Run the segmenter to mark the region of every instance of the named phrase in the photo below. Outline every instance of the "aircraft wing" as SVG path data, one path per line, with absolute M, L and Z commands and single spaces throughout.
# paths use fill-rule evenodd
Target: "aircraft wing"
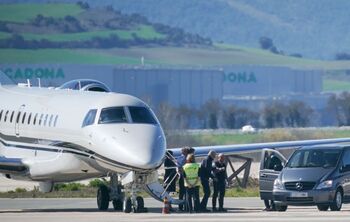
M 0 155 L 0 173 L 7 174 L 20 174 L 25 173 L 28 169 L 28 167 L 27 166 L 23 164 L 22 160 L 19 158 L 11 158 L 1 157 Z
M 278 142 L 262 143 L 245 144 L 225 145 L 209 146 L 205 146 L 193 147 L 195 150 L 195 154 L 197 157 L 206 156 L 210 150 L 214 150 L 218 153 L 223 153 L 227 155 L 239 154 L 259 152 L 260 151 L 267 148 L 274 149 L 283 149 L 305 146 L 321 145 L 341 143 L 350 143 L 350 138 L 337 138 L 335 139 L 327 139 L 311 140 L 289 141 Z M 181 155 L 181 148 L 172 148 L 173 154 L 176 157 Z

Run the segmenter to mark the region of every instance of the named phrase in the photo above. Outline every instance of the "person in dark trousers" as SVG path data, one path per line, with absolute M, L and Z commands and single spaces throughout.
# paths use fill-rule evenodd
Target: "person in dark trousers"
M 214 185 L 214 191 L 212 199 L 212 202 L 213 212 L 226 212 L 227 210 L 223 207 L 224 205 L 224 200 L 225 192 L 226 188 L 227 174 L 226 170 L 227 166 L 224 154 L 220 154 L 218 155 L 218 159 L 214 164 L 214 169 L 213 169 L 215 177 L 213 185 Z M 216 208 L 217 199 L 218 197 L 219 203 L 219 209 Z
M 202 161 L 201 166 L 200 176 L 201 182 L 203 189 L 204 195 L 201 202 L 201 211 L 204 212 L 209 212 L 211 211 L 207 209 L 208 198 L 210 197 L 210 191 L 209 178 L 210 178 L 214 179 L 213 170 L 212 172 L 213 166 L 212 168 L 213 162 L 216 156 L 216 152 L 212 150 L 208 153 L 208 156 Z
M 177 180 L 176 175 L 177 175 L 176 166 L 176 160 L 173 159 L 173 151 L 169 150 L 168 149 L 164 163 L 165 172 L 164 177 L 164 188 L 166 188 L 166 191 L 170 193 L 171 192 L 176 192 L 176 184 Z
M 195 162 L 195 158 L 193 154 L 188 154 L 186 163 L 183 167 L 184 178 L 185 182 L 186 192 L 187 202 L 188 208 L 187 208 L 190 213 L 194 211 L 196 212 L 200 212 L 199 193 L 199 188 L 200 184 L 199 180 L 200 180 L 199 176 L 200 168 L 200 164 L 196 163 Z M 193 206 L 192 201 L 193 199 L 194 204 L 194 208 Z
M 179 177 L 179 181 L 178 179 L 179 185 L 179 200 L 184 200 L 185 194 L 186 194 L 186 190 L 184 184 L 183 170 L 183 166 L 186 164 L 186 160 L 190 147 L 183 147 L 181 150 L 182 155 L 178 157 L 177 160 L 178 172 L 180 176 Z M 179 205 L 179 210 L 182 211 L 184 210 L 184 205 L 182 204 Z

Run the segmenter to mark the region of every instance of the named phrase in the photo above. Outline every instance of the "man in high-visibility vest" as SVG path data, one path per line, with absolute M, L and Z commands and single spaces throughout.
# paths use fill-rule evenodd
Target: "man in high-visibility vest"
M 188 211 L 191 212 L 193 211 L 192 199 L 193 199 L 194 205 L 194 211 L 199 212 L 200 212 L 199 191 L 200 181 L 199 176 L 200 164 L 196 163 L 195 164 L 195 159 L 193 154 L 189 154 L 186 159 L 186 163 L 183 167 L 185 183 L 187 197 Z

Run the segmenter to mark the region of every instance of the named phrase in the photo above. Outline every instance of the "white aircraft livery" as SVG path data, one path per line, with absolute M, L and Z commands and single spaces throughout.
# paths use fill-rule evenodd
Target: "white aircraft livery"
M 10 179 L 38 181 L 42 192 L 50 192 L 55 183 L 67 182 L 99 177 L 110 177 L 110 184 L 99 188 L 97 196 L 97 205 L 100 210 L 106 210 L 111 200 L 116 210 L 132 211 L 136 212 L 144 210 L 143 198 L 137 196 L 137 192 L 143 189 L 156 199 L 161 200 L 166 196 L 174 205 L 182 202 L 171 198 L 158 181 L 157 169 L 162 165 L 166 154 L 166 140 L 161 125 L 148 105 L 139 99 L 129 95 L 108 92 L 108 87 L 96 81 L 78 80 L 68 83 L 79 89 L 88 88 L 93 91 L 73 90 L 64 87 L 58 88 L 31 87 L 30 83 L 19 85 L 0 85 L 0 172 Z M 244 153 L 258 151 L 267 148 L 279 148 L 345 142 L 350 142 L 350 138 L 340 139 L 316 140 L 240 145 L 195 147 L 196 156 L 205 156 L 210 149 L 229 154 Z M 174 148 L 174 156 L 180 155 L 180 148 Z

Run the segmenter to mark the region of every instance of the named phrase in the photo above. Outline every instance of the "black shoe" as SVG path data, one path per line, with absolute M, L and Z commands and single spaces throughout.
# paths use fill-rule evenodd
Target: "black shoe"
M 213 207 L 212 212 L 218 212 L 218 209 L 215 207 Z
M 200 211 L 206 213 L 211 212 L 209 209 L 205 208 Z
M 227 209 L 223 208 L 219 208 L 219 210 L 217 211 L 222 212 L 227 212 Z

